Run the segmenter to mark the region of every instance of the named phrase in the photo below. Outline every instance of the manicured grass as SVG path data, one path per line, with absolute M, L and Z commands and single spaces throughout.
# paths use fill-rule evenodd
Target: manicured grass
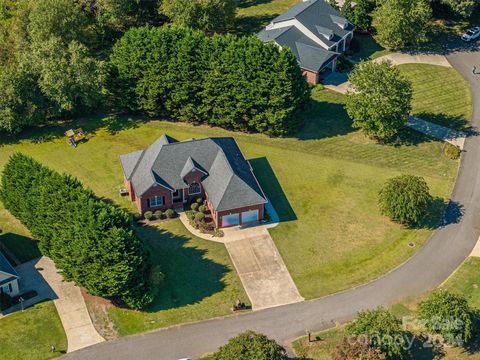
M 302 0 L 239 0 L 236 23 L 236 32 L 243 34 L 250 34 L 258 32 L 274 18 L 279 15 L 285 12 L 290 8 Z
M 355 33 L 353 42 L 351 49 L 357 51 L 351 58 L 356 61 L 374 59 L 392 52 L 386 49 L 385 49 L 379 44 L 376 41 L 371 35 L 363 34 L 359 34 Z
M 470 305 L 480 311 L 480 258 L 475 258 L 471 257 L 464 262 L 460 267 L 440 288 L 449 290 L 465 297 L 469 300 Z M 340 342 L 345 333 L 343 325 L 329 330 L 319 332 L 312 334 L 312 339 L 319 337 L 320 340 L 309 343 L 307 337 L 302 337 L 294 341 L 292 345 L 297 355 L 314 360 L 325 360 L 330 359 L 335 348 L 336 344 Z M 479 345 L 480 339 L 478 336 L 472 340 L 471 346 L 467 347 L 467 350 L 460 348 L 445 348 L 445 356 L 441 359 L 454 360 L 476 360 L 480 359 Z M 404 316 L 411 316 L 415 314 L 415 307 L 422 299 L 416 299 L 402 303 L 396 304 L 389 309 L 400 319 Z M 432 352 L 421 346 L 416 346 L 413 351 L 413 358 L 430 360 L 434 359 Z
M 117 155 L 146 147 L 160 135 L 166 133 L 179 140 L 209 136 L 235 136 L 246 157 L 250 159 L 258 179 L 279 213 L 283 222 L 270 231 L 301 294 L 307 298 L 313 298 L 339 291 L 375 278 L 403 262 L 421 247 L 432 231 L 428 229 L 405 229 L 379 214 L 377 203 L 378 191 L 386 179 L 399 174 L 410 173 L 425 177 L 434 196 L 444 199 L 449 196 L 455 179 L 458 162 L 446 159 L 442 154 L 442 144 L 414 133 L 410 134 L 411 143 L 395 146 L 378 145 L 351 128 L 351 123 L 343 109 L 344 95 L 316 89 L 303 130 L 294 137 L 276 139 L 257 134 L 251 135 L 187 124 L 156 121 L 135 123 L 124 118 L 115 128 L 98 118 L 80 125 L 90 134 L 90 139 L 75 149 L 68 146 L 62 136 L 64 129 L 47 130 L 30 134 L 33 140 L 11 141 L 2 147 L 1 168 L 11 153 L 21 151 L 30 155 L 52 168 L 72 174 L 98 194 L 130 210 L 135 210 L 127 199 L 118 197 L 118 189 L 122 184 L 122 173 Z M 412 248 L 407 245 L 413 241 L 417 246 Z M 51 138 L 50 133 L 60 136 Z M 122 124 L 128 127 L 121 131 Z
M 248 302 L 248 298 L 230 261 L 229 256 L 223 244 L 203 240 L 190 234 L 178 219 L 163 223 L 158 227 L 146 227 L 138 229 L 138 233 L 147 243 L 151 251 L 153 263 L 159 265 L 165 274 L 165 280 L 153 305 L 144 312 L 135 311 L 113 307 L 109 308 L 108 314 L 120 336 L 141 332 L 182 322 L 196 321 L 223 315 L 232 314 L 231 309 L 237 298 Z
M 472 95 L 467 83 L 454 69 L 438 66 L 422 64 L 406 64 L 397 66 L 407 78 L 411 81 L 414 91 L 413 108 L 412 110 L 413 114 L 425 120 L 456 129 L 464 129 L 471 117 L 471 113 Z
M 32 360 L 39 359 L 43 360 L 60 356 L 62 352 L 66 352 L 67 346 L 67 340 L 57 312 L 52 301 L 48 301 L 36 305 L 27 309 L 23 312 L 18 312 L 0 319 L 0 340 L 1 360 L 8 360 L 27 359 Z M 51 345 L 55 346 L 56 350 L 54 353 L 49 350 Z
M 471 306 L 479 310 L 480 310 L 480 258 L 476 257 L 471 257 L 465 261 L 465 262 L 448 280 L 442 287 L 443 288 L 456 293 L 461 294 L 467 298 Z

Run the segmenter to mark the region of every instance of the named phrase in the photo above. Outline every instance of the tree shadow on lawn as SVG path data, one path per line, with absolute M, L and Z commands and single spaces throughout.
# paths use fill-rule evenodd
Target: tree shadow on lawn
M 249 7 L 267 3 L 272 2 L 272 0 L 239 0 L 237 3 L 237 7 L 240 8 L 247 8 Z
M 280 14 L 263 14 L 265 15 L 247 16 L 238 16 L 235 21 L 235 33 L 239 35 L 247 35 L 257 33 L 261 30 L 273 19 Z
M 42 256 L 42 255 L 38 247 L 37 241 L 25 236 L 14 233 L 7 233 L 3 234 L 0 234 L 0 243 L 9 251 L 5 254 L 13 264 L 17 263 L 24 263 L 34 259 Z
M 136 229 L 138 236 L 144 240 L 148 247 L 153 265 L 159 265 L 165 278 L 152 305 L 145 309 L 146 312 L 154 312 L 176 308 L 197 303 L 206 298 L 222 291 L 225 287 L 224 278 L 226 274 L 233 270 L 222 264 L 217 263 L 207 258 L 207 250 L 196 247 L 186 246 L 191 238 L 175 234 L 155 226 L 145 226 Z
M 249 160 L 254 172 L 266 195 L 272 203 L 273 206 L 278 215 L 281 222 L 284 222 L 297 220 L 297 217 L 292 207 L 277 178 L 266 157 L 262 157 Z M 290 161 L 287 158 L 286 161 Z
M 93 135 L 100 129 L 105 129 L 109 134 L 113 135 L 125 130 L 136 128 L 139 124 L 149 120 L 148 118 L 143 118 L 126 115 L 91 114 L 81 118 L 64 121 L 59 121 L 36 127 L 25 128 L 20 134 L 12 135 L 0 132 L 0 147 L 7 145 L 17 144 L 23 141 L 29 141 L 33 143 L 43 143 L 55 140 L 61 138 L 65 138 L 65 131 L 72 129 L 81 128 L 85 131 L 86 139 L 80 141 L 80 143 L 88 141 L 88 137 Z
M 323 101 L 312 99 L 310 107 L 304 112 L 304 123 L 302 129 L 294 136 L 300 140 L 316 140 L 338 136 L 345 135 L 356 130 L 352 128 L 352 121 L 347 114 L 343 103 Z

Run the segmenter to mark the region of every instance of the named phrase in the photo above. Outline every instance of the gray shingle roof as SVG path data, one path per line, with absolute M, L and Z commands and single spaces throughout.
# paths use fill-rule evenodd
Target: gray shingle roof
M 306 0 L 293 7 L 283 14 L 272 20 L 272 24 L 277 24 L 286 21 L 295 19 L 311 32 L 319 41 L 325 45 L 325 48 L 321 45 L 310 38 L 299 29 L 292 25 L 274 29 L 269 29 L 265 28 L 256 35 L 264 42 L 275 41 L 278 45 L 282 46 L 290 47 L 296 56 L 302 68 L 314 71 L 318 71 L 330 62 L 337 54 L 326 49 L 333 46 L 341 40 L 345 35 L 354 30 L 354 26 L 341 16 L 339 12 L 328 4 L 325 0 Z
M 132 165 L 135 153 L 127 154 L 120 157 L 125 176 L 132 182 L 135 193 L 140 196 L 156 183 L 162 185 L 171 190 L 182 189 L 187 186 L 183 177 L 195 167 L 207 174 L 202 180 L 202 184 L 210 199 L 215 210 L 219 211 L 232 209 L 266 202 L 263 192 L 258 184 L 248 163 L 243 156 L 234 139 L 229 137 L 223 138 L 215 138 L 195 139 L 179 142 L 165 141 L 166 137 L 162 137 L 143 152 L 136 164 Z M 134 167 L 130 177 L 127 177 L 127 169 Z
M 15 269 L 13 267 L 3 254 L 0 251 L 0 272 L 7 273 L 5 274 L 13 275 L 13 277 L 18 278 L 19 276 Z

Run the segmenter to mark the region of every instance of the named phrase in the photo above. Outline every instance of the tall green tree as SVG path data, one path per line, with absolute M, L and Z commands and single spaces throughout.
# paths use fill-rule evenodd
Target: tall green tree
M 53 113 L 58 114 L 66 112 L 78 112 L 94 108 L 101 100 L 106 78 L 106 71 L 104 62 L 93 58 L 88 55 L 88 48 L 76 41 L 72 41 L 66 46 L 60 38 L 52 37 L 46 41 L 36 44 L 33 50 L 32 61 L 32 67 L 36 70 L 39 77 L 38 84 L 41 91 L 55 106 Z
M 37 0 L 32 2 L 32 6 L 30 12 L 28 22 L 28 33 L 32 43 L 37 43 L 49 40 L 53 36 L 60 39 L 66 43 L 76 40 L 81 42 L 85 40 L 86 35 L 85 33 L 88 20 L 86 14 L 78 4 L 71 0 Z
M 344 0 L 344 2 L 341 8 L 341 15 L 346 18 L 349 22 L 354 23 L 355 21 L 355 9 L 354 11 L 352 0 Z
M 361 62 L 348 77 L 351 84 L 351 89 L 348 94 L 346 104 L 346 109 L 348 114 L 353 120 L 353 127 L 361 129 L 367 135 L 382 141 L 391 141 L 406 124 L 411 110 L 412 93 L 412 87 L 409 81 L 403 77 L 399 70 L 389 62 L 373 63 L 375 62 Z
M 380 0 L 380 4 L 373 13 L 373 25 L 377 31 L 376 38 L 381 45 L 389 49 L 400 49 L 410 45 L 417 45 L 427 40 L 428 23 L 431 17 L 432 11 L 430 6 L 426 0 Z
M 229 340 L 227 344 L 223 346 L 215 353 L 213 355 L 213 360 L 236 360 L 240 359 L 259 360 L 287 360 L 288 357 L 284 348 L 277 344 L 274 340 L 268 339 L 265 335 L 253 332 L 254 331 L 247 331 Z
M 64 278 L 86 288 L 91 294 L 121 300 L 130 307 L 141 308 L 152 302 L 152 290 L 150 282 L 151 269 L 148 255 L 140 239 L 136 237 L 131 226 L 129 214 L 122 210 L 97 198 L 90 190 L 84 189 L 78 180 L 67 175 L 62 175 L 47 168 L 31 158 L 21 154 L 14 154 L 9 160 L 3 170 L 0 189 L 0 198 L 5 207 L 29 229 L 33 237 L 39 240 L 39 247 L 43 254 L 50 257 L 61 271 Z
M 162 0 L 159 11 L 170 19 L 175 25 L 186 26 L 195 29 L 203 30 L 209 32 L 223 32 L 232 27 L 235 19 L 236 7 L 236 0 Z
M 371 24 L 371 19 L 369 14 L 370 10 L 370 5 L 369 0 L 356 0 L 356 4 L 354 10 L 353 17 L 352 21 L 356 27 L 362 30 L 369 31 Z
M 475 9 L 479 6 L 480 2 L 479 0 L 442 0 L 442 2 L 450 7 L 454 13 L 456 13 L 466 18 L 472 16 Z

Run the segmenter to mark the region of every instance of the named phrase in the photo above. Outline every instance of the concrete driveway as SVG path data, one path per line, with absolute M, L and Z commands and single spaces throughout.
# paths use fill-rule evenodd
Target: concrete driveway
M 297 302 L 305 300 L 300 295 L 287 269 L 283 260 L 270 235 L 266 229 L 258 230 L 254 228 L 242 230 L 242 236 L 236 239 L 226 242 L 225 245 L 245 289 L 251 301 L 253 310 L 258 310 Z

